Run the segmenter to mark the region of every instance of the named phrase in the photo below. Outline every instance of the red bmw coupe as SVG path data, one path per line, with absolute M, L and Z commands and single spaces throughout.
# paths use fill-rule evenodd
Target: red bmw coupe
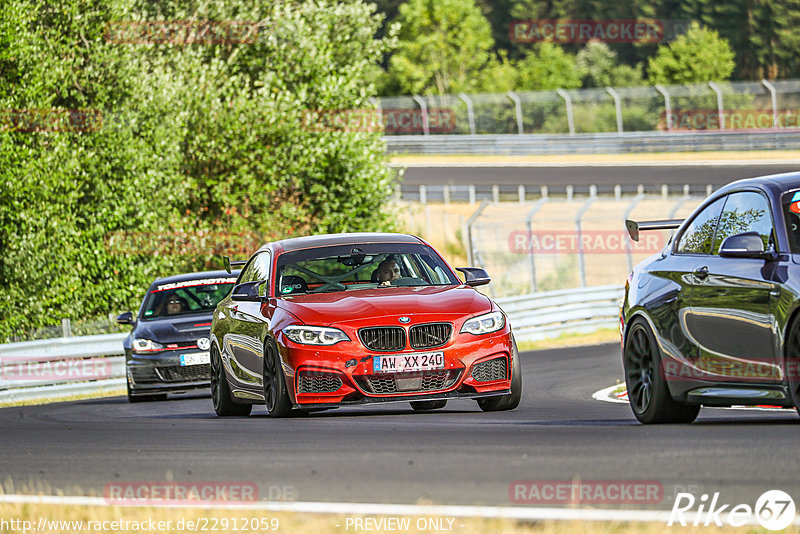
M 217 305 L 213 318 L 210 355 L 212 399 L 217 416 L 249 415 L 253 404 L 265 404 L 270 417 L 284 417 L 292 413 L 348 406 L 403 401 L 410 402 L 414 411 L 443 408 L 449 398 L 474 398 L 483 411 L 511 410 L 518 406 L 523 389 L 519 356 L 506 316 L 493 301 L 473 288 L 491 281 L 483 269 L 461 268 L 465 283 L 428 243 L 412 235 L 377 233 L 356 233 L 302 237 L 267 243 L 244 264 L 233 291 Z

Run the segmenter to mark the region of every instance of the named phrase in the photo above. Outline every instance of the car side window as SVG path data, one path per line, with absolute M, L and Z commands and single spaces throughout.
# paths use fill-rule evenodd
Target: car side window
M 677 253 L 684 254 L 710 254 L 711 252 L 715 233 L 725 199 L 725 196 L 706 206 L 701 212 L 697 214 L 681 236 L 676 249 Z
M 239 284 L 259 280 L 267 280 L 269 277 L 269 252 L 262 252 L 250 261 L 241 274 L 237 283 Z
M 773 248 L 773 224 L 767 199 L 757 192 L 745 191 L 728 195 L 721 215 L 714 240 L 713 253 L 717 254 L 722 243 L 727 237 L 745 232 L 756 231 L 761 237 L 764 244 L 764 251 Z

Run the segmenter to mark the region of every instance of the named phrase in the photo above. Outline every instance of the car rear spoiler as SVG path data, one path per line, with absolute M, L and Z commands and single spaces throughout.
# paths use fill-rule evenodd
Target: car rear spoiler
M 222 258 L 224 267 L 227 273 L 231 274 L 231 266 L 237 267 L 245 265 L 248 261 L 231 261 L 229 257 L 226 256 Z
M 658 220 L 637 222 L 632 220 L 626 220 L 625 223 L 626 228 L 630 236 L 633 241 L 639 241 L 639 231 L 676 229 L 683 223 L 683 219 L 668 219 L 664 220 Z

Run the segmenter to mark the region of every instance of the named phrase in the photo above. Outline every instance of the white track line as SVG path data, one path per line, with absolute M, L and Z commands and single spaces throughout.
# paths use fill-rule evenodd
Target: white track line
M 592 394 L 592 398 L 599 401 L 614 403 L 628 404 L 630 401 L 615 398 L 611 395 L 613 391 L 619 388 L 621 384 L 617 384 L 599 390 Z M 739 406 L 723 407 L 705 406 L 704 409 L 709 409 L 707 408 L 730 410 L 731 409 L 742 410 L 773 411 L 787 413 L 788 408 L 755 406 Z

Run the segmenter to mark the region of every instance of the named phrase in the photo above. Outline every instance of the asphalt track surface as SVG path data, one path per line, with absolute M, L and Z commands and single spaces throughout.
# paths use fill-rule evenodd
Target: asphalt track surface
M 720 493 L 720 503 L 750 503 L 767 489 L 781 489 L 794 496 L 800 493 L 798 443 L 800 419 L 794 410 L 777 411 L 705 409 L 692 425 L 640 426 L 627 405 L 593 401 L 591 394 L 622 377 L 619 346 L 609 345 L 523 353 L 522 360 L 525 384 L 521 406 L 512 412 L 482 413 L 473 401 L 450 401 L 445 409 L 427 413 L 413 413 L 406 404 L 344 409 L 281 420 L 269 419 L 260 405 L 248 418 L 216 418 L 208 395 L 185 396 L 160 403 L 130 404 L 122 397 L 0 409 L 0 471 L 6 492 L 13 490 L 102 495 L 105 484 L 138 481 L 204 482 L 211 481 L 255 482 L 264 501 L 289 487 L 291 496 L 302 501 L 413 503 L 423 500 L 443 504 L 537 505 L 533 502 L 512 503 L 508 485 L 517 480 L 556 481 L 654 481 L 664 488 L 657 505 L 604 505 L 610 507 L 671 509 L 676 491 Z
M 786 172 L 800 171 L 800 165 L 788 163 L 763 163 L 720 165 L 669 165 L 665 164 L 647 165 L 628 164 L 624 165 L 590 165 L 570 166 L 567 162 L 563 165 L 515 166 L 494 166 L 490 165 L 473 167 L 455 166 L 416 166 L 406 168 L 402 181 L 404 187 L 424 185 L 434 186 L 449 185 L 479 185 L 538 186 L 547 185 L 553 187 L 570 185 L 577 186 L 596 185 L 601 188 L 611 188 L 615 185 L 636 185 L 641 184 L 655 186 L 667 185 L 680 186 L 686 184 L 703 186 L 710 184 L 717 187 L 739 179 Z

